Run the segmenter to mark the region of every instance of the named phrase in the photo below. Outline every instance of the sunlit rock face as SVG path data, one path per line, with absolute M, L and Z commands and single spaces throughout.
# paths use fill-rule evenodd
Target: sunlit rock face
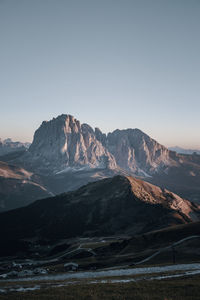
M 169 150 L 152 139 L 147 135 L 138 129 L 115 130 L 115 131 L 106 135 L 98 128 L 93 129 L 87 124 L 82 124 L 71 115 L 62 115 L 49 121 L 44 121 L 35 133 L 33 142 L 26 157 L 33 167 L 39 170 L 50 170 L 56 173 L 71 169 L 75 170 L 82 169 L 90 170 L 91 168 L 108 169 L 121 169 L 132 174 L 148 176 L 157 172 L 163 171 L 169 166 L 173 164 L 172 160 L 169 156 Z
M 48 166 L 56 171 L 60 171 L 68 167 L 79 168 L 83 167 L 88 168 L 116 168 L 116 163 L 114 158 L 96 137 L 93 129 L 88 124 L 82 124 L 71 115 L 62 115 L 56 118 L 55 118 L 48 122 L 45 120 L 35 133 L 33 142 L 29 149 L 30 152 L 34 161 L 39 161 Z
M 116 130 L 113 132 L 108 134 L 107 139 L 107 147 L 112 154 L 115 158 L 118 165 L 122 168 L 127 170 L 131 172 L 145 175 L 145 173 L 150 174 L 157 172 L 162 169 L 169 165 L 172 165 L 172 161 L 169 157 L 169 150 L 152 139 L 147 135 L 138 129 L 127 129 L 125 130 Z

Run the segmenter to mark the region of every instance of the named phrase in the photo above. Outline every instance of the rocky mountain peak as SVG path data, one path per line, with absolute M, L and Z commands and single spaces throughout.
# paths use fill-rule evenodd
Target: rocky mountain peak
M 98 128 L 93 129 L 89 124 L 82 124 L 75 118 L 71 115 L 63 114 L 51 120 L 43 122 L 39 128 L 35 133 L 33 142 L 29 149 L 31 165 L 36 167 L 37 171 L 38 169 L 50 170 L 54 172 L 59 172 L 71 168 L 98 168 L 103 169 L 105 168 L 116 169 L 120 168 L 132 174 L 143 175 L 147 176 L 164 169 L 172 164 L 172 159 L 169 154 L 169 150 L 152 139 L 145 133 L 138 129 L 132 129 L 116 130 L 106 135 Z
M 39 128 L 35 133 L 33 142 L 28 152 L 31 153 L 33 162 L 36 166 L 41 164 L 44 169 L 51 169 L 55 172 L 66 170 L 70 168 L 107 168 L 108 166 L 111 168 L 116 167 L 115 159 L 103 146 L 100 141 L 96 138 L 94 130 L 87 124 L 82 124 L 71 115 L 61 115 L 51 120 L 43 122 Z
M 161 145 L 151 138 L 145 133 L 138 129 L 131 129 L 119 130 L 119 129 L 108 134 L 107 141 L 107 146 L 109 150 L 114 156 L 118 165 L 122 168 L 127 170 L 130 172 L 137 173 L 141 175 L 150 174 L 158 171 L 164 167 L 170 165 L 171 161 L 169 155 L 169 150 L 165 147 Z

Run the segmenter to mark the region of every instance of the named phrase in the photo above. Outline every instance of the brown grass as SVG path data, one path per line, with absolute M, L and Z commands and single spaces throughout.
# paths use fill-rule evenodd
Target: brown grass
M 0 300 L 80 300 L 102 300 L 106 299 L 111 300 L 156 300 L 199 300 L 200 290 L 200 276 L 196 276 L 190 278 L 174 279 L 158 281 L 141 281 L 136 283 L 110 284 L 80 284 L 57 288 L 42 289 L 42 290 L 32 292 L 16 293 L 11 293 L 8 295 L 0 295 Z

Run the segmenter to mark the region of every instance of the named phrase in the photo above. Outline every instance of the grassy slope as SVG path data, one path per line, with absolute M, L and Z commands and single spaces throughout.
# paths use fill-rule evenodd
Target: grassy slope
M 84 300 L 111 299 L 115 300 L 119 299 L 128 300 L 128 299 L 141 300 L 199 300 L 200 290 L 200 276 L 188 278 L 171 279 L 158 281 L 143 281 L 135 283 L 115 284 L 101 284 L 73 285 L 66 287 L 43 290 L 33 292 L 17 293 L 12 293 L 8 295 L 4 296 L 0 295 L 0 300 L 72 300 Z

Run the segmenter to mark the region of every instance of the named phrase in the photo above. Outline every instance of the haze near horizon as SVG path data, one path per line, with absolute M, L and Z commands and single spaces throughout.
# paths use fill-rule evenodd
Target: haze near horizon
M 83 123 L 87 123 L 93 127 L 98 127 L 106 133 L 115 129 L 134 128 L 140 129 L 165 146 L 178 146 L 188 148 L 200 149 L 199 126 L 200 96 L 200 61 L 199 57 L 200 49 L 199 31 L 200 27 L 200 2 L 194 0 L 188 1 L 184 0 L 164 1 L 151 0 L 101 1 L 70 1 L 54 0 L 17 1 L 0 1 L 0 34 L 1 38 L 0 73 L 0 96 L 1 102 L 0 137 L 4 139 L 10 137 L 14 140 L 31 141 L 35 130 L 39 127 L 43 120 L 48 120 L 61 114 L 71 114 Z

